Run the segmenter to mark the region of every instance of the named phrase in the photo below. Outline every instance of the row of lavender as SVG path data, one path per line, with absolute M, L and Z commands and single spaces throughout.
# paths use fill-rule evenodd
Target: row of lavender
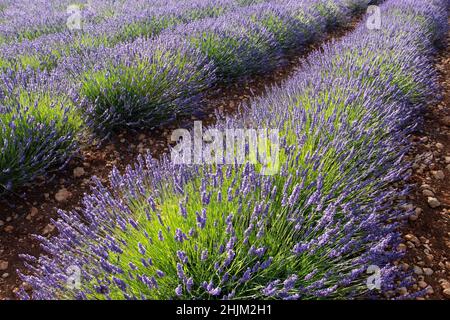
M 80 137 L 96 132 L 103 135 L 125 127 L 148 127 L 159 126 L 182 114 L 188 114 L 195 108 L 199 108 L 202 92 L 219 82 L 232 81 L 238 77 L 264 72 L 281 63 L 287 50 L 301 47 L 322 37 L 328 28 L 344 25 L 351 15 L 367 6 L 367 0 L 330 0 L 312 1 L 274 0 L 248 6 L 244 2 L 231 0 L 201 0 L 165 6 L 141 7 L 137 1 L 134 6 L 113 10 L 120 12 L 111 19 L 88 25 L 85 31 L 74 33 L 68 31 L 38 36 L 34 39 L 4 45 L 0 48 L 3 69 L 0 87 L 0 174 L 0 193 L 14 189 L 66 163 L 78 148 Z M 98 15 L 103 17 L 107 16 L 105 5 Z
M 238 2 L 234 0 L 159 1 L 144 2 L 135 0 L 119 1 L 91 1 L 66 12 L 66 8 L 70 8 L 68 0 L 54 0 L 49 3 L 37 2 L 22 14 L 18 14 L 22 8 L 20 4 L 14 4 L 7 13 L 0 31 L 5 42 L 0 47 L 1 61 L 0 66 L 4 69 L 8 68 L 19 69 L 30 67 L 36 69 L 50 69 L 57 65 L 59 59 L 78 53 L 87 51 L 100 46 L 106 46 L 110 47 L 124 41 L 131 41 L 139 37 L 154 37 L 164 29 L 180 24 L 208 17 L 215 17 L 239 8 Z M 50 16 L 44 14 L 48 10 L 52 10 Z M 31 1 L 22 0 L 24 6 Z
M 25 42 L 28 48 L 41 46 L 47 44 L 54 46 L 57 39 L 64 40 L 68 44 L 76 35 L 67 28 L 71 26 L 83 28 L 88 33 L 94 32 L 98 35 L 103 31 L 111 32 L 126 26 L 126 22 L 135 24 L 141 20 L 147 19 L 148 22 L 156 17 L 157 13 L 164 17 L 173 16 L 178 12 L 177 17 L 187 19 L 189 15 L 193 20 L 197 14 L 206 14 L 215 7 L 219 10 L 239 6 L 239 1 L 155 1 L 146 1 L 128 0 L 124 1 L 104 0 L 89 0 L 79 3 L 68 0 L 37 1 L 21 0 L 16 1 L 4 0 L 0 2 L 0 44 L 12 44 L 16 42 Z M 81 17 L 80 26 L 70 18 Z M 20 49 L 20 45 L 15 48 Z
M 433 68 L 433 45 L 446 30 L 448 2 L 439 0 L 389 0 L 381 8 L 383 25 L 380 30 L 368 30 L 364 24 L 350 35 L 313 54 L 303 68 L 281 88 L 274 88 L 268 96 L 255 101 L 242 116 L 225 120 L 217 125 L 218 129 L 252 127 L 281 129 L 280 173 L 263 176 L 256 165 L 182 166 L 167 160 L 155 161 L 148 156 L 139 158 L 134 168 L 128 168 L 122 176 L 115 169 L 111 174 L 111 189 L 105 188 L 99 181 L 91 194 L 85 196 L 83 212 L 60 212 L 61 219 L 54 222 L 61 234 L 49 240 L 38 236 L 48 254 L 37 258 L 26 256 L 32 275 L 22 278 L 33 287 L 34 299 L 176 299 L 257 298 L 278 299 L 351 298 L 371 293 L 367 284 L 367 271 L 376 272 L 379 279 L 371 284 L 388 294 L 409 280 L 393 263 L 400 255 L 395 249 L 400 240 L 397 227 L 406 216 L 393 205 L 393 200 L 408 191 L 391 189 L 392 183 L 406 176 L 407 166 L 401 159 L 407 148 L 407 135 L 416 125 L 423 104 L 437 94 L 436 74 Z M 28 298 L 23 290 L 20 297 Z

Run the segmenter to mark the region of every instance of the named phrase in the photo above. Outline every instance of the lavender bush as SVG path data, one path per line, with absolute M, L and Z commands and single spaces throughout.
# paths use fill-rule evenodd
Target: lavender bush
M 211 86 L 215 80 L 214 68 L 200 52 L 190 47 L 181 37 L 166 37 L 153 41 L 139 39 L 130 44 L 125 44 L 110 50 L 103 50 L 88 59 L 96 64 L 89 66 L 76 81 L 81 78 L 80 96 L 86 100 L 86 111 L 96 127 L 101 126 L 109 130 L 119 127 L 127 126 L 131 127 L 144 126 L 150 127 L 160 125 L 175 117 L 181 113 L 185 113 L 194 108 L 201 92 Z
M 258 71 L 265 70 L 275 67 L 281 53 L 271 33 L 253 23 L 245 16 L 240 13 L 232 16 L 227 16 L 216 19 L 211 19 L 184 25 L 174 31 L 175 34 L 179 34 L 188 39 L 193 46 L 197 48 L 207 56 L 217 68 L 218 77 L 222 80 L 226 81 L 241 76 L 250 75 Z
M 35 91 L 30 87 L 14 88 L 14 90 L 2 90 L 0 104 L 0 195 L 33 181 L 34 178 L 40 175 L 45 175 L 48 171 L 58 169 L 66 163 L 77 149 L 77 143 L 82 124 L 81 118 L 68 97 L 55 95 L 49 92 Z M 4 86 L 9 84 L 3 81 Z
M 299 3 L 282 4 L 274 3 L 267 3 L 251 6 L 241 12 L 250 17 L 253 22 L 268 30 L 272 34 L 282 50 L 290 50 L 303 47 L 308 42 L 312 42 L 316 36 L 325 31 L 325 23 L 324 19 L 320 19 L 320 15 L 316 13 L 315 20 L 303 21 L 299 17 L 301 12 L 305 15 L 310 9 L 306 3 L 301 2 Z M 311 14 L 310 17 L 315 18 Z M 293 11 L 297 14 L 292 14 Z
M 37 258 L 25 255 L 32 274 L 21 277 L 33 287 L 32 299 L 252 299 L 257 298 L 274 299 L 352 298 L 369 294 L 365 272 L 371 264 L 380 268 L 381 291 L 388 293 L 408 280 L 393 263 L 400 255 L 395 249 L 400 240 L 397 228 L 405 216 L 393 206 L 392 200 L 408 191 L 391 188 L 392 182 L 405 177 L 407 167 L 401 160 L 407 148 L 407 135 L 413 128 L 422 100 L 433 96 L 437 76 L 431 70 L 434 38 L 446 28 L 447 2 L 435 0 L 391 0 L 382 6 L 383 30 L 369 30 L 363 25 L 341 41 L 331 43 L 310 57 L 304 67 L 280 88 L 274 88 L 268 96 L 257 100 L 239 117 L 225 119 L 216 126 L 221 129 L 254 126 L 261 128 L 281 128 L 281 171 L 275 175 L 261 175 L 259 167 L 248 164 L 243 166 L 221 165 L 188 167 L 171 163 L 167 158 L 157 161 L 148 156 L 139 158 L 134 168 L 128 167 L 122 175 L 114 168 L 108 189 L 97 180 L 92 192 L 84 198 L 82 212 L 60 212 L 60 219 L 54 222 L 60 233 L 50 240 L 38 236 L 47 254 Z M 72 287 L 69 271 L 79 267 L 81 287 Z M 21 298 L 30 298 L 22 289 Z M 428 86 L 432 91 L 421 90 Z
M 350 17 L 349 12 L 353 7 L 353 3 L 348 3 L 344 0 L 335 1 L 333 0 L 327 0 L 318 2 L 314 6 L 318 11 L 325 19 L 326 25 L 329 27 L 335 27 L 340 26 L 346 23 Z M 357 1 L 357 3 L 363 3 L 363 1 Z

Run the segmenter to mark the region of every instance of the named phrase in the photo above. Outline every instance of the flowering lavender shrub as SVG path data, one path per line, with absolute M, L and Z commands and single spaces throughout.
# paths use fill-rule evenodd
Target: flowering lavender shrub
M 328 44 L 322 52 L 315 52 L 302 69 L 280 88 L 275 88 L 266 97 L 256 100 L 243 114 L 218 123 L 217 128 L 237 128 L 247 125 L 282 129 L 281 172 L 277 175 L 261 175 L 258 167 L 249 164 L 242 166 L 221 165 L 188 167 L 171 163 L 166 157 L 160 161 L 140 156 L 134 168 L 128 167 L 122 175 L 115 168 L 110 175 L 111 188 L 106 188 L 96 179 L 92 193 L 85 197 L 83 212 L 60 212 L 60 219 L 54 222 L 61 234 L 51 239 L 39 238 L 48 254 L 37 258 L 26 256 L 32 275 L 21 275 L 32 286 L 34 299 L 177 299 L 250 299 L 254 298 L 277 299 L 350 298 L 368 293 L 365 271 L 372 265 L 379 267 L 381 290 L 388 291 L 403 285 L 408 279 L 391 263 L 401 255 L 394 250 L 401 239 L 396 229 L 405 216 L 392 205 L 393 198 L 408 191 L 390 188 L 391 183 L 405 177 L 407 167 L 401 160 L 407 148 L 407 135 L 414 126 L 412 120 L 421 108 L 419 96 L 432 96 L 434 92 L 425 92 L 419 89 L 428 84 L 433 91 L 436 80 L 435 73 L 429 74 L 433 50 L 432 42 L 439 28 L 446 28 L 447 3 L 436 0 L 390 0 L 382 7 L 386 31 L 370 31 L 363 25 L 341 41 Z M 371 57 L 360 54 L 362 48 L 372 51 L 388 65 L 389 71 L 380 69 Z M 80 287 L 70 286 L 70 275 L 66 272 L 71 267 L 80 268 Z M 386 77 L 384 73 L 391 71 L 398 75 L 405 70 L 418 86 L 397 77 Z M 409 23 L 395 23 L 398 8 L 409 8 L 402 18 Z M 20 297 L 28 298 L 23 290 Z M 412 100 L 409 90 L 415 91 Z
M 317 2 L 313 7 L 318 10 L 319 14 L 324 17 L 327 27 L 336 27 L 342 25 L 346 23 L 350 17 L 349 12 L 349 8 L 345 0 L 326 0 Z
M 363 12 L 367 8 L 369 4 L 373 4 L 374 5 L 378 4 L 379 0 L 344 0 L 342 2 L 345 7 L 352 12 Z
M 272 34 L 283 50 L 295 49 L 304 46 L 307 42 L 312 40 L 312 29 L 318 26 L 312 26 L 311 20 L 307 23 L 306 23 L 296 18 L 291 11 L 300 7 L 302 11 L 307 9 L 304 3 L 299 3 L 295 5 L 270 4 L 260 4 L 249 7 L 242 11 L 250 17 L 253 22 L 265 28 Z
M 346 25 L 354 12 L 359 11 L 355 8 L 367 8 L 368 0 L 355 0 L 350 2 L 338 1 L 302 1 L 282 0 L 272 3 L 271 2 L 250 6 L 244 10 L 245 14 L 251 17 L 254 22 L 261 25 L 272 33 L 284 50 L 295 49 L 303 46 L 307 43 L 322 38 L 326 30 L 334 27 Z
M 39 93 L 26 90 L 21 90 L 11 95 L 3 98 L 0 105 L 0 195 L 32 181 L 36 176 L 44 175 L 50 170 L 59 168 L 66 163 L 77 149 L 77 140 L 81 125 L 81 119 L 68 98 L 52 96 L 50 93 L 44 92 Z
M 150 127 L 160 125 L 170 119 L 193 108 L 201 92 L 213 84 L 215 79 L 214 68 L 209 62 L 199 51 L 192 48 L 182 39 L 178 37 L 166 37 L 151 41 L 139 39 L 129 44 L 121 45 L 112 49 L 102 50 L 94 55 L 89 60 L 97 62 L 80 76 L 81 80 L 80 96 L 87 100 L 87 111 L 97 127 L 99 125 L 112 130 L 118 126 L 146 126 Z
M 322 38 L 327 30 L 327 23 L 324 16 L 320 15 L 320 13 L 317 9 L 318 1 L 307 0 L 299 2 L 292 0 L 281 0 L 279 3 L 286 7 L 291 17 L 303 26 L 303 31 L 302 29 L 298 30 L 301 31 L 307 42 L 312 42 Z
M 256 25 L 250 21 L 249 17 L 243 14 L 237 13 L 214 19 L 208 19 L 182 26 L 176 29 L 173 33 L 181 35 L 189 40 L 192 45 L 197 48 L 207 56 L 217 68 L 217 75 L 222 80 L 229 80 L 240 76 L 244 76 L 274 67 L 278 62 L 281 52 L 272 34 L 265 29 Z

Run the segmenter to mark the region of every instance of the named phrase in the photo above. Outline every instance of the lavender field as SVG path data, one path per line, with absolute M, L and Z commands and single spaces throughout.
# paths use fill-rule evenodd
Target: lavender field
M 437 56 L 444 54 L 448 28 L 448 0 L 102 0 L 79 1 L 65 0 L 0 0 L 0 299 L 75 300 L 143 299 L 148 300 L 237 300 L 396 299 L 450 298 L 450 221 L 439 228 L 449 233 L 432 241 L 448 246 L 434 255 L 440 264 L 429 274 L 427 265 L 411 266 L 417 262 L 409 243 L 416 244 L 407 231 L 418 218 L 418 205 L 410 204 L 417 189 L 414 138 L 426 124 L 427 109 L 446 100 Z M 444 182 L 426 197 L 429 207 L 450 214 L 450 191 Z M 232 108 L 205 107 L 217 94 L 228 107 L 232 98 L 245 101 Z M 450 174 L 449 165 L 446 172 L 435 168 L 430 172 L 443 182 Z M 450 163 L 450 150 L 443 143 L 439 157 Z M 149 141 L 159 139 L 164 142 L 159 149 Z M 124 146 L 136 149 L 128 154 Z

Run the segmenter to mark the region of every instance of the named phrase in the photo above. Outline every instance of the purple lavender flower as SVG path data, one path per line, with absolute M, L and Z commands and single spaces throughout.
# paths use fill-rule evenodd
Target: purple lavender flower
M 180 295 L 181 297 L 183 293 L 182 286 L 181 284 L 177 286 L 175 290 L 175 294 L 180 297 Z
M 182 229 L 177 228 L 175 234 L 175 240 L 181 243 L 185 240 L 188 240 L 188 237 L 180 230 Z
M 180 250 L 178 251 L 177 252 L 177 256 L 181 263 L 185 264 L 188 263 L 188 258 L 185 252 Z

